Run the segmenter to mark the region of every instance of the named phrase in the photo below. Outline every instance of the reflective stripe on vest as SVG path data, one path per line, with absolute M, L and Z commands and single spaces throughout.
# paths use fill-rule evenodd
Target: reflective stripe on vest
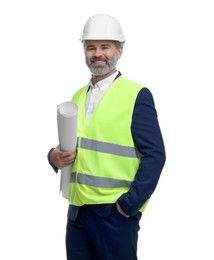
M 81 138 L 80 143 L 80 147 L 84 149 L 100 152 L 117 155 L 121 156 L 134 158 L 138 158 L 142 157 L 142 156 L 138 150 L 134 147 L 124 146 L 110 143 L 99 141 L 89 139 L 85 138 Z
M 82 184 L 83 184 L 95 187 L 104 188 L 115 188 L 126 187 L 130 187 L 131 183 L 132 183 L 131 181 L 114 179 L 110 178 L 93 176 L 81 173 L 72 173 L 70 182 L 73 183 L 79 182 L 77 183 Z

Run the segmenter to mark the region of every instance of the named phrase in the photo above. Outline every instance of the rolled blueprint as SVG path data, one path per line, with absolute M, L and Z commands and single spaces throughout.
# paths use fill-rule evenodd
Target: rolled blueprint
M 78 110 L 77 105 L 69 101 L 67 101 L 57 106 L 57 120 L 58 134 L 60 149 L 63 151 L 74 151 L 76 150 L 77 142 L 77 120 Z M 68 198 L 68 188 L 71 177 L 72 164 L 70 165 L 65 167 L 61 169 L 60 191 L 61 192 L 63 197 L 66 199 Z

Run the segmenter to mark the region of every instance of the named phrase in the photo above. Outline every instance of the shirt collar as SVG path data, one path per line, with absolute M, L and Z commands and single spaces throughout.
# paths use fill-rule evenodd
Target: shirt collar
M 92 88 L 97 87 L 100 89 L 106 88 L 106 87 L 110 86 L 118 74 L 118 71 L 117 71 L 108 77 L 98 82 L 94 85 L 93 84 L 91 79 L 89 83 Z

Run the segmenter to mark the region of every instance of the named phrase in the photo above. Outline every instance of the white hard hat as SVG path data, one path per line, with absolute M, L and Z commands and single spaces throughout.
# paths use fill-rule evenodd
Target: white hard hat
M 118 21 L 113 17 L 107 14 L 96 14 L 87 20 L 83 29 L 83 34 L 81 37 L 81 41 L 88 40 L 112 40 L 116 41 L 123 42 L 125 41 L 123 33 L 120 25 Z

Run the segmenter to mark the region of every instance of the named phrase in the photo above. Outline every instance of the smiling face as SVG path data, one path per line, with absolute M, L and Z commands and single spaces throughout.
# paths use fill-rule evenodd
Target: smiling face
M 105 40 L 86 40 L 84 44 L 85 60 L 87 65 L 91 72 L 93 78 L 94 77 L 99 77 L 103 79 L 107 77 L 116 71 L 116 65 L 119 58 L 121 57 L 122 53 L 122 48 L 117 48 L 114 42 L 115 41 Z

